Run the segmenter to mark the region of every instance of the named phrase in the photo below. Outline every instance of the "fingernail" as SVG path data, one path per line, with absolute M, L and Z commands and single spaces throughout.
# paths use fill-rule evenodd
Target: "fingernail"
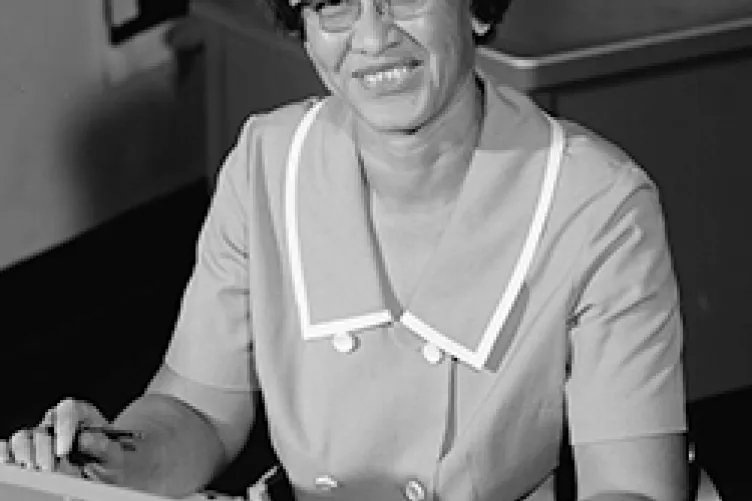
M 55 453 L 58 458 L 65 456 L 68 452 L 67 450 L 64 450 L 64 443 L 61 437 L 57 436 L 55 442 Z
M 104 475 L 105 469 L 101 465 L 94 463 L 89 463 L 84 466 L 82 471 L 87 478 L 98 481 L 102 481 Z

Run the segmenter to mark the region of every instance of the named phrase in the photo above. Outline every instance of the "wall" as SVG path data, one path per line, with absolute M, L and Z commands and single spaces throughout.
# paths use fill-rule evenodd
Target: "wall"
M 201 82 L 196 69 L 186 71 L 180 62 L 170 59 L 161 33 L 153 33 L 150 40 L 139 40 L 117 52 L 111 49 L 107 40 L 101 0 L 11 0 L 0 3 L 0 152 L 0 269 L 67 240 L 124 211 L 199 177 L 203 168 L 200 91 Z

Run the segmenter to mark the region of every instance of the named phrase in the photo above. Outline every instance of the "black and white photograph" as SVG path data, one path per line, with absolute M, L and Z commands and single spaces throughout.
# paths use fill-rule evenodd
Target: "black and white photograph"
M 0 336 L 0 501 L 665 501 L 752 501 L 752 291 L 752 0 L 3 0 L 0 4 Z

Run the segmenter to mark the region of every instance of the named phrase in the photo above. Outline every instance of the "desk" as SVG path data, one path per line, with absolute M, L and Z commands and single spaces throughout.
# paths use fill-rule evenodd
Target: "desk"
M 0 499 L 18 501 L 169 501 L 165 497 L 68 476 L 59 473 L 31 471 L 19 466 L 0 464 Z M 241 498 L 213 495 L 196 494 L 182 499 L 186 501 L 254 501 Z
M 513 2 L 502 27 L 486 55 L 499 63 L 495 66 L 507 76 L 506 81 L 518 88 L 535 89 L 612 75 L 620 72 L 716 54 L 748 46 L 752 35 L 752 3 L 748 0 L 633 0 L 626 2 L 605 2 L 601 0 L 527 0 Z
M 686 362 L 689 398 L 693 400 L 752 384 L 752 321 L 745 311 L 752 302 L 752 239 L 739 237 L 749 227 L 747 214 L 752 214 L 752 170 L 748 148 L 752 127 L 747 124 L 752 112 L 752 0 L 633 0 L 621 2 L 598 0 L 521 0 L 514 3 L 494 42 L 482 52 L 479 64 L 512 86 L 527 92 L 550 112 L 578 121 L 621 145 L 649 172 L 660 188 L 681 289 L 687 336 Z M 193 0 L 192 14 L 204 24 L 207 36 L 209 143 L 209 166 L 218 165 L 248 113 L 266 110 L 285 102 L 324 91 L 298 43 L 276 33 L 260 0 Z

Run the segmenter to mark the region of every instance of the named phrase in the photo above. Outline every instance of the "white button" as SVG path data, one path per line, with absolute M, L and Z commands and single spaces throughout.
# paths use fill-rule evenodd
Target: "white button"
M 341 353 L 350 353 L 355 349 L 356 345 L 356 341 L 354 336 L 348 332 L 343 332 L 345 333 L 340 333 L 333 336 L 331 341 L 335 350 Z
M 423 346 L 422 351 L 423 356 L 427 362 L 434 365 L 439 363 L 443 358 L 444 353 L 440 348 L 433 344 L 428 343 Z
M 424 486 L 418 481 L 413 479 L 407 482 L 405 486 L 403 491 L 405 498 L 409 501 L 424 501 L 426 498 L 426 491 Z
M 322 475 L 315 478 L 314 483 L 315 487 L 320 491 L 325 492 L 331 491 L 339 487 L 339 482 L 330 475 Z

